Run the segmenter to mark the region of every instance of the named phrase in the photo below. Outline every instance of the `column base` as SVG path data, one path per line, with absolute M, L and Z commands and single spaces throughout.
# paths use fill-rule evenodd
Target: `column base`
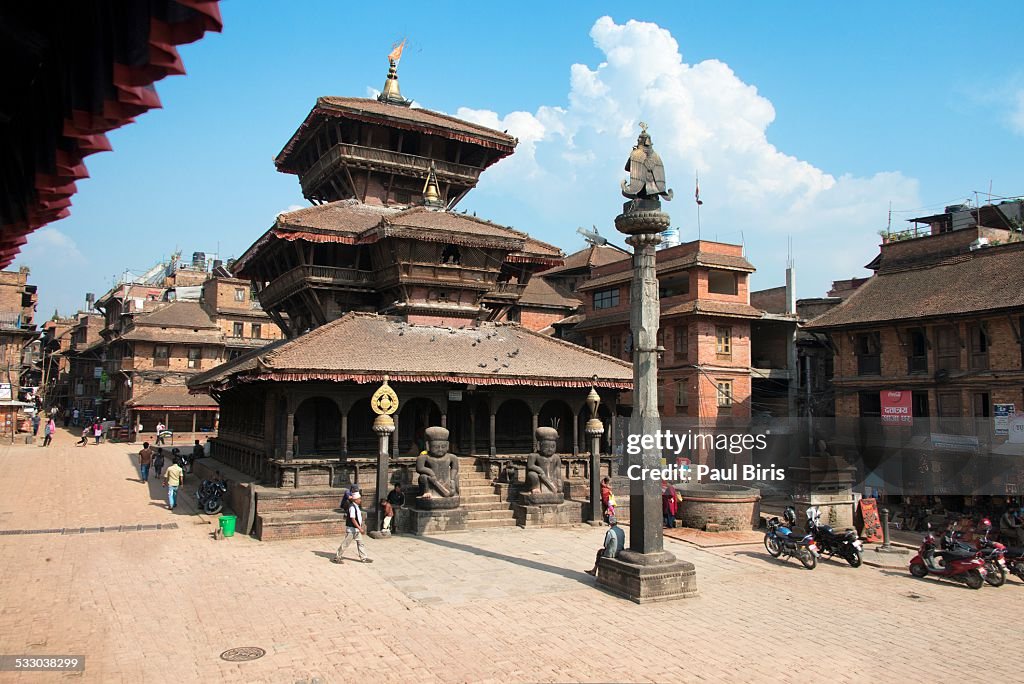
M 669 553 L 646 554 L 624 551 L 617 558 L 601 558 L 598 564 L 597 584 L 614 593 L 640 604 L 695 597 L 697 593 L 695 566 L 689 562 L 679 560 Z

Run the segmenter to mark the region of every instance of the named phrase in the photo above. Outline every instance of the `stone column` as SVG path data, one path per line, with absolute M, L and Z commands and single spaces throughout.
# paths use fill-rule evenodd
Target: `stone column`
M 630 179 L 621 186 L 622 193 L 628 200 L 623 206 L 623 213 L 615 218 L 616 229 L 628 236 L 626 242 L 633 247 L 633 275 L 630 294 L 630 321 L 633 338 L 633 409 L 629 424 L 629 435 L 653 435 L 662 429 L 658 409 L 658 333 L 660 313 L 659 292 L 656 270 L 656 247 L 661 241 L 660 233 L 670 227 L 670 217 L 661 210 L 661 199 L 671 200 L 673 192 L 666 187 L 663 165 L 646 130 L 646 124 L 640 123 L 642 131 L 627 161 Z M 598 565 L 598 584 L 639 603 L 696 596 L 696 574 L 693 564 L 677 560 L 674 555 L 664 550 L 661 507 L 660 482 L 652 478 L 630 478 L 630 522 L 629 547 L 612 558 L 601 558 Z M 660 467 L 661 453 L 655 449 L 643 449 L 641 453 L 629 457 L 629 465 L 647 469 Z
M 590 525 L 600 525 L 603 518 L 603 513 L 600 492 L 601 477 L 600 472 L 600 442 L 604 429 L 602 422 L 597 417 L 597 408 L 600 402 L 600 398 L 593 386 L 587 399 L 587 403 L 592 417 L 586 422 L 585 431 L 590 438 L 590 496 L 591 510 Z
M 634 342 L 634 390 L 633 409 L 629 424 L 629 434 L 655 435 L 662 428 L 658 411 L 657 336 L 660 323 L 660 303 L 655 265 L 656 246 L 662 241 L 659 233 L 640 233 L 629 237 L 626 242 L 634 247 L 633 264 L 634 270 L 631 288 L 631 326 Z M 663 521 L 659 481 L 649 478 L 630 480 L 630 523 L 629 550 L 637 554 L 663 554 Z M 645 469 L 660 467 L 661 453 L 655 449 L 645 449 L 642 453 L 630 460 L 630 465 L 639 464 Z
M 347 411 L 341 415 L 341 430 L 340 439 L 341 453 L 344 457 L 348 455 L 348 416 Z
M 470 410 L 469 415 L 469 431 L 470 439 L 469 452 L 471 456 L 476 456 L 476 431 L 475 410 Z
M 289 406 L 286 416 L 285 437 L 285 460 L 291 460 L 294 456 L 294 410 Z
M 578 413 L 573 415 L 572 449 L 573 456 L 578 456 L 580 451 L 579 444 L 579 437 L 578 433 L 580 420 Z
M 492 411 L 489 417 L 489 455 L 492 457 L 496 456 L 496 414 Z
M 533 436 L 533 451 L 536 452 L 539 448 L 539 444 L 536 438 L 536 433 L 539 426 L 539 414 L 536 410 L 531 408 L 532 413 L 532 417 L 531 426 L 532 424 L 531 433 Z
M 376 471 L 376 488 L 375 499 L 373 507 L 377 514 L 376 530 L 380 530 L 383 524 L 384 518 L 383 510 L 379 501 L 387 495 L 389 487 L 389 467 L 390 461 L 388 447 L 392 435 L 396 433 L 396 425 L 389 415 L 381 414 L 374 421 L 373 430 L 379 437 L 378 457 Z
M 391 454 L 393 458 L 397 458 L 399 449 L 398 438 L 398 428 L 400 416 L 396 413 L 394 415 L 391 443 Z

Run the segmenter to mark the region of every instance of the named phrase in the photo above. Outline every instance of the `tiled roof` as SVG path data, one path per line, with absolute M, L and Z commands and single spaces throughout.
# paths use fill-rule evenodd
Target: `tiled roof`
M 361 120 L 386 122 L 391 127 L 425 131 L 499 150 L 506 155 L 511 153 L 518 142 L 516 138 L 505 133 L 428 109 L 406 107 L 383 103 L 375 99 L 326 96 L 318 98 L 316 105 L 276 158 L 275 163 L 280 170 L 288 171 L 288 158 L 304 132 L 314 120 L 327 116 L 339 116 Z
M 590 268 L 630 258 L 629 256 L 609 247 L 590 246 L 565 257 L 561 266 L 555 267 L 543 272 L 545 276 L 554 275 L 578 269 Z
M 190 301 L 169 302 L 147 314 L 137 316 L 134 320 L 136 326 L 178 327 L 203 330 L 207 329 L 218 330 L 217 326 L 198 302 Z
M 562 307 L 573 310 L 582 304 L 581 300 L 574 298 L 569 293 L 563 292 L 540 276 L 533 276 L 525 287 L 518 303 L 527 306 L 533 305 L 538 306 L 547 306 Z
M 732 302 L 704 299 L 685 302 L 661 309 L 661 316 L 671 316 L 689 314 L 719 315 L 733 317 L 761 318 L 763 311 L 743 302 Z
M 743 256 L 726 255 L 709 252 L 694 252 L 679 258 L 657 263 L 657 273 L 661 274 L 696 266 L 751 272 L 757 270 Z M 628 282 L 632 276 L 632 269 L 628 269 L 596 277 L 580 285 L 581 290 L 589 290 L 619 283 Z
M 348 199 L 278 214 L 276 225 L 279 229 L 287 229 L 323 231 L 356 235 L 377 225 L 382 217 L 397 213 L 402 207 L 387 207 L 380 205 L 365 204 L 353 199 Z
M 1024 289 L 1019 286 L 1024 267 L 1024 243 L 1012 243 L 1008 245 L 989 247 L 910 268 L 881 271 L 855 290 L 844 302 L 809 322 L 805 327 L 819 329 L 885 322 L 955 316 L 987 311 L 1024 308 Z
M 190 379 L 189 386 L 195 388 L 249 380 L 321 380 L 377 382 L 387 373 L 396 381 L 421 382 L 464 382 L 482 385 L 562 386 L 587 387 L 596 374 L 599 386 L 626 388 L 632 383 L 632 365 L 600 353 L 510 324 L 483 324 L 479 327 L 456 328 L 411 325 L 389 317 L 365 313 L 349 313 L 298 338 L 273 344 Z
M 146 341 L 162 343 L 209 344 L 223 345 L 224 341 L 223 334 L 217 331 L 203 330 L 197 332 L 182 328 L 169 328 L 165 329 L 156 327 L 143 326 L 133 328 L 122 335 L 119 339 L 127 341 Z
M 436 240 L 445 239 L 453 235 L 461 236 L 463 241 L 470 243 L 483 242 L 500 243 L 515 251 L 522 251 L 526 244 L 527 234 L 471 215 L 452 212 L 431 210 L 424 207 L 413 207 L 386 217 L 383 221 L 383 235 L 397 234 L 401 228 L 413 229 L 409 236 L 421 239 L 430 239 L 436 235 Z M 444 236 L 438 233 L 449 234 Z
M 160 385 L 145 393 L 126 402 L 126 406 L 134 408 L 167 407 L 215 408 L 219 405 L 210 395 L 196 394 L 190 394 L 184 385 Z

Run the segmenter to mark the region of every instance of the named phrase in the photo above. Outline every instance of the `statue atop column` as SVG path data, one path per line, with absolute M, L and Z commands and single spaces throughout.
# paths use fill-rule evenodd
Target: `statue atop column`
M 667 202 L 673 198 L 673 191 L 667 188 L 664 166 L 659 154 L 654 150 L 650 136 L 647 132 L 647 126 L 645 122 L 640 122 L 641 131 L 637 143 L 633 148 L 624 168 L 629 174 L 629 181 L 622 181 L 621 188 L 623 196 L 631 200 L 644 199 L 658 201 L 660 197 L 664 197 Z
M 526 487 L 523 493 L 523 501 L 529 504 L 559 504 L 564 502 L 562 463 L 557 453 L 558 434 L 555 428 L 541 427 L 536 430 L 535 436 L 538 443 L 538 452 L 528 454 L 525 481 Z
M 457 508 L 459 504 L 459 459 L 449 452 L 449 430 L 435 426 L 426 429 L 425 433 L 427 453 L 419 455 L 416 466 L 422 495 L 417 498 L 417 506 L 421 508 Z

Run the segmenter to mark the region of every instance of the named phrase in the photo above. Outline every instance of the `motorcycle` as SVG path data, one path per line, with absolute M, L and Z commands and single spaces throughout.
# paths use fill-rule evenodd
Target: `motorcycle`
M 931 531 L 931 525 L 928 523 L 928 531 L 917 554 L 910 560 L 909 571 L 914 577 L 923 578 L 930 574 L 966 583 L 970 589 L 980 589 L 985 582 L 986 571 L 984 561 L 977 556 L 976 552 L 959 549 L 943 551 L 936 549 L 937 542 Z
M 820 511 L 816 505 L 805 510 L 808 524 L 808 531 L 814 539 L 821 555 L 827 559 L 837 555 L 846 560 L 850 566 L 855 568 L 860 566 L 862 562 L 861 553 L 863 546 L 855 531 L 835 532 L 831 526 L 820 524 Z
M 200 485 L 197 491 L 197 502 L 202 510 L 209 515 L 213 515 L 220 512 L 223 507 L 223 498 L 228 489 L 226 480 L 204 480 Z
M 1018 548 L 1007 548 L 1005 552 L 1004 561 L 1009 572 L 1016 576 L 1020 580 L 1024 581 L 1024 548 Z
M 961 540 L 962 533 L 956 531 L 954 524 L 942 538 L 942 549 L 947 550 L 959 549 L 976 553 L 984 561 L 986 572 L 985 581 L 992 586 L 999 587 L 1005 583 L 1007 572 L 1007 564 L 1004 559 L 1007 549 L 1003 544 L 989 539 L 988 535 L 992 528 L 991 522 L 988 518 L 980 520 L 979 529 L 985 533 L 977 541 L 975 547 Z
M 764 540 L 765 548 L 771 556 L 777 558 L 781 556 L 798 558 L 807 569 L 814 569 L 817 564 L 818 548 L 811 534 L 803 535 L 791 531 L 791 526 L 795 525 L 796 516 L 795 509 L 787 507 L 784 513 L 785 525 L 776 516 L 768 520 Z

